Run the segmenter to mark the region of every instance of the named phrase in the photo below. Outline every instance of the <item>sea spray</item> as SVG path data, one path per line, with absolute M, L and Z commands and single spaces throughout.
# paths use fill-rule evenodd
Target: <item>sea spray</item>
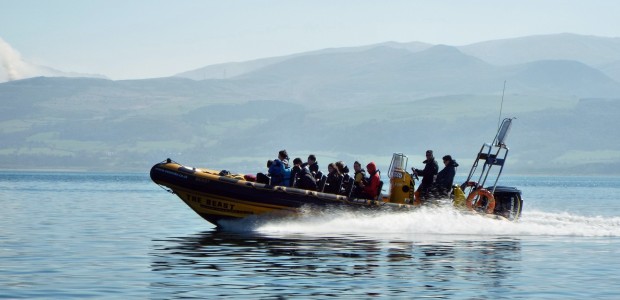
M 504 236 L 512 237 L 523 236 L 572 236 L 595 237 L 620 237 L 620 217 L 583 216 L 566 213 L 549 213 L 537 211 L 525 212 L 519 221 L 515 222 L 490 218 L 477 214 L 456 210 L 449 207 L 423 207 L 417 210 L 404 212 L 364 210 L 350 211 L 338 209 L 314 211 L 308 210 L 301 214 L 290 218 L 264 220 L 260 222 L 252 222 L 252 230 L 264 233 L 296 233 L 325 235 L 334 234 L 352 234 L 373 236 L 386 234 L 397 236 L 414 238 L 422 236 L 487 236 L 491 237 Z

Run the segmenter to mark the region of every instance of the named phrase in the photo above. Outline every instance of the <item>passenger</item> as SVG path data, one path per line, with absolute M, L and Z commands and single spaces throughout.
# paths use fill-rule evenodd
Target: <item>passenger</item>
M 361 186 L 363 190 L 360 196 L 361 198 L 370 199 L 376 199 L 378 195 L 379 191 L 378 191 L 380 183 L 380 176 L 375 163 L 371 162 L 366 165 L 370 177 L 368 178 L 367 182 L 361 182 Z
M 446 155 L 442 158 L 445 167 L 438 173 L 434 184 L 433 185 L 433 192 L 437 194 L 437 196 L 442 197 L 447 197 L 452 189 L 453 181 L 456 173 L 456 169 L 459 165 L 450 155 Z
M 314 154 L 310 154 L 308 157 L 307 164 L 309 169 L 315 178 L 318 180 L 320 179 L 322 174 L 320 174 L 318 162 L 317 163 L 316 157 Z
M 328 166 L 328 172 L 327 178 L 325 184 L 323 188 L 323 192 L 328 193 L 332 193 L 336 194 L 340 192 L 340 189 L 342 181 L 343 176 L 340 173 L 335 163 L 330 163 Z
M 421 201 L 423 199 L 427 198 L 429 190 L 434 182 L 435 177 L 438 172 L 438 165 L 433 155 L 433 150 L 426 150 L 426 160 L 422 163 L 426 164 L 423 170 L 411 168 L 417 176 L 422 176 L 423 178 L 418 188 L 415 193 L 415 197 L 417 202 Z
M 289 168 L 289 157 L 286 150 L 280 150 L 278 154 L 278 158 L 282 161 L 285 167 L 285 168 Z
M 303 167 L 302 166 L 302 162 L 301 158 L 295 158 L 293 161 L 293 166 L 291 169 L 291 174 L 290 178 L 291 178 L 290 182 L 290 186 L 295 186 L 295 182 L 297 181 L 301 171 Z
M 360 196 L 363 190 L 362 184 L 367 181 L 366 171 L 362 168 L 360 163 L 356 160 L 353 165 L 354 169 L 354 184 L 353 189 L 351 195 L 354 197 Z
M 258 183 L 269 184 L 270 182 L 270 178 L 269 173 L 268 171 L 267 175 L 261 172 L 258 172 L 256 176 L 256 182 Z M 273 165 L 273 161 L 272 160 L 268 160 L 266 165 L 268 170 Z
M 281 150 L 278 155 L 277 159 L 273 160 L 273 164 L 269 168 L 269 174 L 271 178 L 271 185 L 277 185 L 290 186 L 290 175 L 291 171 L 288 165 L 288 160 L 289 158 L 285 150 Z
M 303 166 L 298 174 L 298 177 L 296 181 L 296 187 L 302 189 L 310 190 L 315 191 L 317 190 L 317 182 L 311 173 L 308 167 L 307 166 Z
M 340 191 L 339 193 L 348 196 L 350 192 L 352 187 L 353 181 L 350 175 L 349 174 L 349 169 L 347 165 L 342 161 L 339 161 L 335 163 L 339 171 L 342 176 L 342 181 Z
M 337 161 L 335 164 L 339 171 L 342 175 L 350 173 L 349 172 L 348 166 L 342 161 Z

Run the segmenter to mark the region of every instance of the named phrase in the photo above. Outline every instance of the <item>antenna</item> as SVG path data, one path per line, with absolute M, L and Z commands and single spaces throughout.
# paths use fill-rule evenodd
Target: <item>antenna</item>
M 506 81 L 505 79 L 503 86 L 502 96 L 501 100 L 499 116 L 498 117 L 498 129 L 500 126 L 500 124 L 502 112 L 503 107 L 504 97 L 506 85 Z

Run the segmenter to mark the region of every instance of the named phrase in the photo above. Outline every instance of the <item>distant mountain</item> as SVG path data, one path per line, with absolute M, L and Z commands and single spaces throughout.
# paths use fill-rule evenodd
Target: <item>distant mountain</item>
M 405 97 L 411 98 L 422 97 L 439 93 L 466 93 L 473 89 L 487 88 L 484 92 L 488 92 L 489 83 L 486 79 L 493 76 L 494 67 L 487 64 L 476 58 L 465 55 L 455 48 L 447 46 L 435 46 L 419 52 L 412 53 L 405 50 L 381 46 L 359 52 L 315 55 L 301 57 L 289 60 L 246 74 L 238 79 L 271 80 L 282 80 L 286 82 L 286 89 L 297 90 L 304 86 L 313 88 L 309 89 L 319 102 L 323 99 L 330 101 L 348 99 L 356 99 L 358 104 L 381 99 L 385 101 L 398 101 Z
M 481 42 L 468 45 L 455 47 L 463 53 L 477 58 L 493 65 L 505 66 L 529 63 L 541 60 L 571 60 L 583 63 L 596 68 L 612 70 L 606 74 L 620 83 L 620 76 L 612 65 L 620 61 L 620 38 L 600 37 L 563 33 L 559 34 L 540 35 Z M 178 74 L 173 76 L 197 80 L 212 79 L 224 79 L 231 78 L 259 70 L 265 67 L 299 57 L 334 53 L 347 54 L 362 52 L 373 48 L 384 47 L 409 51 L 415 53 L 432 47 L 435 45 L 417 42 L 405 43 L 387 42 L 378 44 L 355 47 L 328 49 L 301 53 L 278 57 L 268 58 L 244 62 L 239 62 L 213 65 Z
M 620 112 L 620 83 L 612 78 L 619 60 L 596 65 L 560 56 L 505 65 L 494 64 L 459 47 L 441 45 L 384 43 L 365 47 L 334 49 L 238 64 L 239 70 L 234 76 L 196 80 L 180 77 L 117 81 L 89 78 L 60 78 L 38 77 L 0 83 L 0 133 L 3 137 L 0 152 L 0 169 L 23 169 L 122 170 L 146 172 L 151 165 L 168 157 L 193 166 L 252 173 L 264 170 L 264 162 L 284 148 L 294 157 L 316 153 L 323 166 L 332 161 L 376 161 L 384 171 L 393 152 L 410 154 L 412 164 L 419 168 L 424 150 L 429 149 L 458 158 L 463 173 L 482 143 L 491 141 L 501 117 L 517 117 L 509 141 L 511 152 L 506 168 L 509 174 L 620 174 L 620 140 L 612 138 L 618 130 L 616 120 Z M 584 43 L 593 42 L 592 49 L 600 49 L 599 40 L 586 37 Z M 502 96 L 504 80 L 508 86 Z
M 265 87 L 263 94 L 273 98 L 315 105 L 327 102 L 336 107 L 353 101 L 359 105 L 377 101 L 388 102 L 447 94 L 494 93 L 500 90 L 504 80 L 508 80 L 511 92 L 525 92 L 535 94 L 573 95 L 596 97 L 607 97 L 620 95 L 620 83 L 616 82 L 600 71 L 579 62 L 559 60 L 553 61 L 544 61 L 508 66 L 495 66 L 469 55 L 463 53 L 456 47 L 439 45 L 414 53 L 404 50 L 381 46 L 353 53 L 335 53 L 308 55 L 294 58 L 270 65 L 234 78 L 232 80 Z M 281 85 L 278 89 L 271 88 L 274 84 Z
M 620 95 L 620 83 L 615 81 L 601 71 L 576 61 L 558 60 L 545 60 L 522 64 L 506 68 L 509 75 L 505 76 L 511 87 L 518 90 L 529 91 L 536 94 L 575 95 L 582 97 L 616 97 Z
M 479 58 L 492 64 L 501 65 L 510 65 L 528 63 L 541 60 L 571 60 L 578 61 L 591 66 L 596 66 L 620 60 L 620 38 L 614 38 L 591 36 L 565 33 L 561 34 L 541 35 L 499 40 L 487 41 L 459 47 L 460 51 Z
M 373 48 L 383 46 L 398 49 L 402 49 L 414 52 L 420 51 L 430 47 L 433 45 L 419 42 L 402 43 L 390 42 L 386 42 L 380 44 L 355 47 L 332 48 L 295 54 L 284 56 L 274 57 L 254 60 L 243 62 L 235 62 L 212 65 L 174 75 L 174 77 L 181 77 L 195 80 L 218 79 L 227 79 L 242 75 L 259 69 L 267 66 L 302 56 L 341 53 L 353 53 L 367 50 Z
M 620 82 L 620 60 L 618 60 L 613 62 L 605 64 L 599 66 L 599 69 L 605 73 L 608 76 L 618 82 Z

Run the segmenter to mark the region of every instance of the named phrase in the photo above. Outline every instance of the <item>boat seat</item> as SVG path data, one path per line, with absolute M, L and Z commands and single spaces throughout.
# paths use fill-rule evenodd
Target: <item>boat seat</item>
M 341 178 L 339 182 L 334 184 L 333 186 L 326 181 L 328 176 L 325 176 L 325 181 L 321 190 L 322 192 L 327 193 L 340 194 L 341 192 L 342 185 L 343 179 Z M 326 187 L 327 189 L 329 191 L 326 191 Z
M 377 195 L 374 200 L 379 200 L 381 197 L 381 193 L 384 183 L 385 182 L 381 181 L 379 183 Z
M 322 192 L 324 188 L 327 178 L 327 176 L 323 175 L 322 175 L 318 181 L 317 184 L 318 185 L 317 190 Z
M 256 180 L 257 183 L 260 183 L 264 184 L 269 185 L 270 181 L 270 177 L 263 173 L 257 173 Z
M 350 196 L 353 186 L 353 182 L 354 182 L 353 178 L 349 175 L 347 174 L 343 179 L 341 186 L 342 195 L 349 196 Z

